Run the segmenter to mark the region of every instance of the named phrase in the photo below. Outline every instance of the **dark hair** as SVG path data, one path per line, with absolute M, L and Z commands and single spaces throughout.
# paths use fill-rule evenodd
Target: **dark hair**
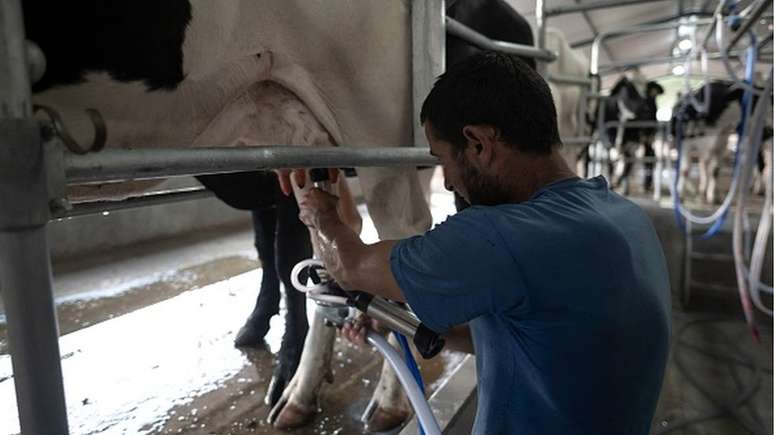
M 558 131 L 556 111 L 548 84 L 530 66 L 515 56 L 484 50 L 454 65 L 444 74 L 439 77 L 423 104 L 420 115 L 421 123 L 430 122 L 434 133 L 439 139 L 450 142 L 460 153 L 466 143 L 462 130 L 465 125 L 488 124 L 498 129 L 505 142 L 521 151 L 542 154 L 548 154 L 553 147 L 561 145 Z

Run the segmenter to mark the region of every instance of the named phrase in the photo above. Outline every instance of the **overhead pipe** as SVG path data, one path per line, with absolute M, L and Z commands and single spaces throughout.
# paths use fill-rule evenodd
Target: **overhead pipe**
M 660 24 L 623 28 L 607 31 L 600 33 L 595 39 L 591 49 L 591 54 L 590 71 L 591 75 L 598 75 L 599 69 L 599 54 L 600 44 L 609 37 L 617 35 L 623 35 L 655 31 L 666 30 L 677 28 L 684 24 L 678 23 L 666 23 Z M 710 24 L 711 20 L 698 20 L 692 24 L 697 25 L 695 26 Z
M 580 4 L 565 5 L 552 8 L 545 10 L 545 16 L 554 16 L 566 14 L 601 9 L 643 4 L 658 2 L 663 2 L 666 0 L 601 0 L 597 1 Z
M 640 23 L 633 25 L 636 27 L 651 25 L 662 24 L 672 22 L 681 18 L 694 16 L 701 18 L 707 18 L 712 16 L 712 13 L 699 11 L 690 11 L 680 14 L 678 14 L 667 17 L 661 18 Z M 595 36 L 570 43 L 570 48 L 579 48 L 584 47 L 593 43 L 596 36 Z M 610 39 L 619 36 L 624 36 L 622 35 L 614 35 L 607 39 Z
M 609 74 L 621 69 L 624 69 L 629 67 L 666 64 L 677 62 L 682 62 L 685 58 L 682 56 L 673 56 L 671 57 L 667 57 L 643 59 L 632 59 L 613 62 L 602 65 L 598 67 L 600 75 Z M 713 53 L 707 53 L 707 60 L 722 60 L 722 53 L 717 52 Z M 772 57 L 768 53 L 758 60 L 768 64 L 772 61 Z M 745 54 L 740 51 L 736 51 L 728 55 L 733 56 L 737 56 Z
M 562 85 L 590 86 L 594 82 L 589 78 L 563 75 L 553 74 L 548 74 L 547 78 L 549 82 Z
M 764 12 L 770 8 L 772 4 L 772 0 L 762 0 L 752 12 L 750 16 L 746 17 L 742 25 L 736 30 L 735 35 L 725 49 L 731 51 L 740 40 L 760 18 Z
M 457 21 L 450 17 L 446 17 L 446 30 L 448 34 L 458 37 L 482 49 L 498 51 L 516 55 L 518 56 L 534 58 L 541 61 L 550 62 L 556 60 L 557 56 L 552 51 L 537 48 L 532 46 L 491 39 Z

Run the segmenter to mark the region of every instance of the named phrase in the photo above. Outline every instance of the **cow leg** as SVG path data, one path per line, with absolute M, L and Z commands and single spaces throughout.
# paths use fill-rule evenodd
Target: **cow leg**
M 292 378 L 283 391 L 278 384 L 280 376 L 275 376 L 267 392 L 266 402 L 276 401 L 269 415 L 269 422 L 279 429 L 291 429 L 305 425 L 313 418 L 319 408 L 318 397 L 324 380 L 333 381 L 330 365 L 335 335 L 335 328 L 325 326 L 323 317 L 319 310 L 315 310 L 305 341 L 300 331 L 286 333 L 283 343 L 283 350 L 287 340 L 302 341 L 301 357 L 293 374 L 288 370 L 284 375 L 285 379 Z M 341 177 L 339 182 L 334 186 L 335 192 L 340 198 L 338 211 L 341 218 L 354 231 L 359 232 L 363 223 L 357 212 L 345 179 Z M 306 251 L 303 256 L 299 249 L 289 256 L 280 255 L 280 276 L 289 278 L 291 270 L 299 260 L 311 257 L 312 252 Z M 305 306 L 306 296 L 294 290 L 293 293 L 286 293 L 288 300 L 288 315 L 298 319 L 306 314 L 300 307 Z M 279 208 L 282 223 L 298 221 L 298 205 L 291 206 Z M 297 227 L 293 225 L 286 228 L 288 233 L 304 233 L 309 241 L 309 231 L 302 225 Z M 304 190 L 294 184 L 295 197 L 300 200 L 312 186 L 308 183 Z M 316 250 L 319 246 L 316 235 L 312 234 L 313 246 Z M 288 351 L 288 363 L 292 362 L 293 353 Z M 290 306 L 294 306 L 298 309 L 291 313 Z M 302 323 L 293 320 L 292 324 L 299 325 Z M 297 299 L 297 303 L 292 303 L 290 299 Z M 286 289 L 292 288 L 288 281 Z
M 644 155 L 645 159 L 644 168 L 644 174 L 643 187 L 646 192 L 650 191 L 653 187 L 654 168 L 655 164 L 653 160 L 656 156 L 656 155 L 652 140 L 644 141 Z
M 276 270 L 275 259 L 275 229 L 277 218 L 277 211 L 275 206 L 251 210 L 252 214 L 256 249 L 263 269 L 261 285 L 255 307 L 244 325 L 237 334 L 233 344 L 238 347 L 255 346 L 260 345 L 269 329 L 270 318 L 279 312 L 280 291 L 279 287 L 280 283 Z
M 278 428 L 283 429 L 291 429 L 305 425 L 314 417 L 318 408 L 317 398 L 324 378 L 332 382 L 330 366 L 334 341 L 336 332 L 334 328 L 325 325 L 323 315 L 316 309 L 312 317 L 312 321 L 304 345 L 297 371 L 284 391 L 276 405 L 270 411 L 268 421 Z
M 285 293 L 286 316 L 285 323 L 286 327 L 279 353 L 278 363 L 275 367 L 272 379 L 266 395 L 266 403 L 273 406 L 277 403 L 284 389 L 296 371 L 301 356 L 305 338 L 309 328 L 307 319 L 305 295 L 294 288 L 290 280 L 292 268 L 299 262 L 312 256 L 311 242 L 308 230 L 298 217 L 299 211 L 295 198 L 278 195 L 277 206 L 276 241 L 276 273 L 281 279 Z
M 768 166 L 766 160 L 764 149 L 766 144 L 762 144 L 762 147 L 759 151 L 757 158 L 757 169 L 754 173 L 753 193 L 761 196 L 765 194 L 765 181 L 767 176 L 768 170 Z
M 423 233 L 430 227 L 432 220 L 416 171 L 413 167 L 388 168 L 358 167 L 357 172 L 369 212 L 381 240 L 400 239 Z
M 381 240 L 401 239 L 425 232 L 430 226 L 432 221 L 428 206 L 424 199 L 416 172 L 413 168 L 357 168 L 358 173 L 370 213 Z M 366 427 L 374 431 L 383 431 L 397 426 L 410 416 L 403 390 L 389 364 L 384 361 L 379 383 L 371 399 L 372 407 L 365 417 Z
M 680 177 L 677 188 L 681 196 L 684 196 L 687 190 L 692 194 L 696 193 L 694 184 L 688 179 L 692 161 L 691 154 L 691 148 L 684 145 L 683 148 L 683 154 L 680 163 L 679 172 L 680 170 Z M 698 162 L 700 173 L 705 166 L 705 157 L 703 152 L 699 154 Z
M 709 168 L 711 164 L 712 156 L 706 156 L 708 157 L 701 158 L 699 162 L 699 188 L 698 188 L 700 196 L 705 200 L 708 196 L 708 192 L 707 188 L 709 181 Z
M 589 168 L 590 160 L 590 151 L 591 145 L 587 145 L 582 148 L 576 157 L 576 168 L 577 174 L 583 178 L 588 178 L 590 174 Z
M 708 160 L 707 171 L 706 178 L 707 176 L 706 187 L 706 200 L 708 204 L 715 204 L 717 199 L 717 181 L 720 171 L 719 160 L 714 156 Z
M 621 159 L 623 164 L 621 173 L 618 179 L 617 186 L 622 186 L 622 191 L 624 195 L 628 195 L 630 186 L 629 177 L 634 164 L 633 159 L 636 148 L 636 144 L 626 143 L 622 148 L 622 152 Z
M 411 416 L 412 411 L 408 400 L 391 366 L 385 362 L 382 367 L 380 378 L 373 395 L 361 418 L 367 432 L 386 432 L 399 426 Z M 388 341 L 393 347 L 399 348 L 399 344 L 393 334 L 389 334 Z

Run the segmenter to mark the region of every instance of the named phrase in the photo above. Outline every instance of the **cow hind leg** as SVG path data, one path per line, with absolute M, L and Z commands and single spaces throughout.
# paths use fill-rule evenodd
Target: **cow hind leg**
M 716 159 L 712 159 L 708 168 L 708 179 L 706 187 L 706 199 L 708 204 L 714 204 L 718 201 L 717 194 L 717 183 L 720 171 L 719 163 Z
M 255 244 L 262 267 L 262 279 L 259 293 L 255 307 L 245 323 L 236 335 L 234 342 L 236 347 L 256 346 L 260 345 L 269 329 L 270 318 L 279 313 L 280 292 L 278 275 L 276 271 L 275 244 L 275 230 L 277 219 L 277 212 L 274 206 L 251 210 L 255 237 Z
M 299 211 L 295 198 L 279 195 L 277 206 L 276 241 L 276 273 L 280 278 L 284 288 L 286 311 L 285 331 L 279 353 L 278 363 L 275 367 L 272 379 L 266 395 L 266 403 L 273 407 L 280 398 L 283 391 L 296 371 L 300 360 L 305 338 L 309 327 L 307 319 L 305 295 L 294 288 L 291 283 L 291 270 L 299 262 L 312 256 L 312 251 L 309 233 L 303 223 L 298 218 Z
M 394 372 L 392 366 L 385 362 L 382 367 L 380 379 L 375 389 L 374 394 L 361 418 L 367 432 L 384 432 L 389 431 L 399 426 L 411 416 L 412 410 L 402 387 Z M 392 333 L 388 338 L 389 343 L 398 349 L 399 345 Z
M 309 332 L 306 338 L 297 371 L 275 405 L 271 410 L 268 417 L 268 422 L 280 429 L 291 429 L 303 426 L 312 420 L 318 409 L 317 398 L 324 379 L 332 381 L 332 375 L 330 369 L 333 345 L 336 333 L 334 328 L 325 325 L 323 315 L 316 309 L 313 314 Z
M 644 168 L 644 173 L 643 186 L 645 191 L 647 192 L 651 191 L 653 187 L 653 183 L 655 162 L 653 161 L 656 157 L 656 153 L 652 141 L 647 141 L 644 145 L 644 155 L 645 159 Z

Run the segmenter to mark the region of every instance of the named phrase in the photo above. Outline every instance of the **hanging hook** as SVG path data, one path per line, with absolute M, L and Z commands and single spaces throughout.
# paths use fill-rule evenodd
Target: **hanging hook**
M 56 110 L 50 107 L 42 105 L 33 105 L 33 112 L 42 111 L 51 120 L 55 130 L 62 140 L 67 149 L 75 154 L 82 155 L 92 152 L 97 152 L 103 149 L 106 143 L 107 137 L 107 130 L 105 122 L 102 116 L 96 109 L 90 108 L 85 109 L 86 114 L 88 115 L 94 127 L 94 138 L 90 147 L 85 148 L 76 141 L 69 132 L 60 115 Z

